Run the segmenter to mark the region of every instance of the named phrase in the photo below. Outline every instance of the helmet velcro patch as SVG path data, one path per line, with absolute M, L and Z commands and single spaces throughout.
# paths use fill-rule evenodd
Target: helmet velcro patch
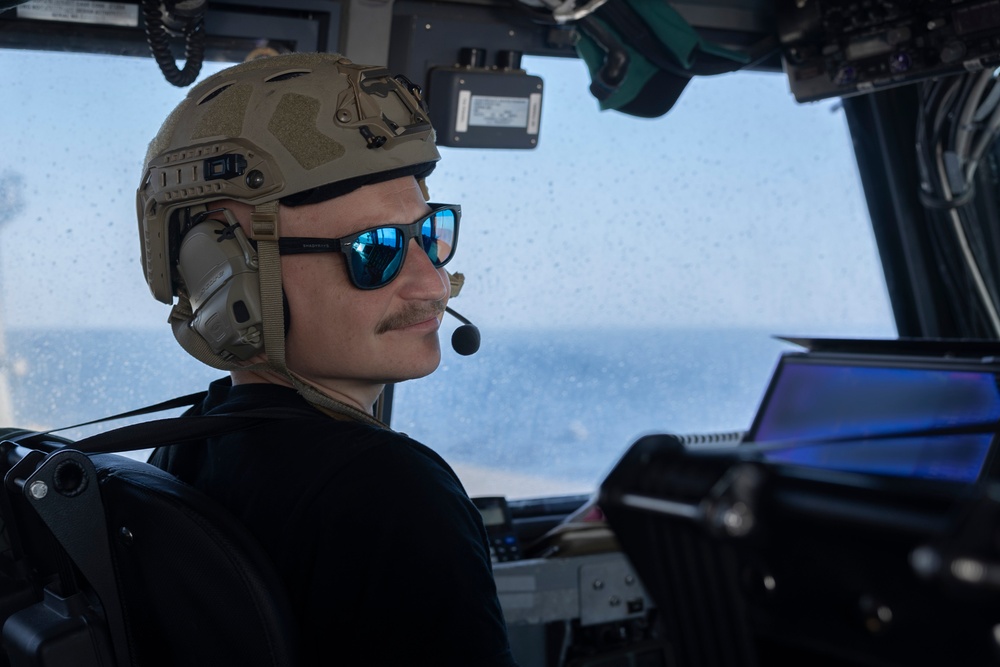
M 321 132 L 317 127 L 321 104 L 318 99 L 294 93 L 288 93 L 282 96 L 268 125 L 268 129 L 281 143 L 303 168 L 309 170 L 344 156 L 345 147 Z
M 246 114 L 246 110 L 253 91 L 253 86 L 249 84 L 236 84 L 228 87 L 222 91 L 207 104 L 211 105 L 201 115 L 190 139 L 198 139 L 217 136 L 230 137 L 240 136 L 243 128 L 243 120 Z

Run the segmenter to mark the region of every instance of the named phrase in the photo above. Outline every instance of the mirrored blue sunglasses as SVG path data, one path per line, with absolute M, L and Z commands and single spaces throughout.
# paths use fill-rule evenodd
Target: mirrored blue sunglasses
M 353 284 L 360 289 L 375 289 L 385 286 L 398 275 L 404 263 L 410 239 L 416 239 L 437 269 L 443 266 L 452 258 L 456 247 L 461 209 L 459 205 L 430 203 L 432 211 L 410 224 L 378 226 L 337 239 L 302 237 L 279 238 L 279 251 L 281 255 L 341 252 L 346 258 L 348 273 Z

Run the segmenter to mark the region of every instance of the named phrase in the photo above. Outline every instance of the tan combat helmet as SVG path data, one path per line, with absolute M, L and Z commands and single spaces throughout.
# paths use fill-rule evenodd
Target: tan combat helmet
M 357 65 L 336 54 L 294 53 L 249 61 L 217 73 L 195 87 L 169 116 L 149 146 L 144 174 L 136 195 L 143 271 L 154 298 L 174 306 L 170 317 L 178 342 L 197 359 L 220 369 L 259 368 L 245 362 L 262 351 L 268 355 L 266 367 L 288 377 L 311 403 L 358 418 L 359 412 L 328 398 L 290 372 L 284 364 L 284 322 L 277 241 L 280 235 L 278 202 L 291 206 L 319 202 L 366 185 L 409 175 L 424 179 L 440 158 L 419 87 L 381 67 Z M 228 211 L 223 212 L 229 224 L 207 219 L 213 202 L 230 199 L 253 205 L 251 244 Z

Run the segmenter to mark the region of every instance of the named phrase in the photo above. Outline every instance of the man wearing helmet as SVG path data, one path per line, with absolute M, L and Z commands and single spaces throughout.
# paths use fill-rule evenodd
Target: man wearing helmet
M 144 273 L 154 297 L 173 306 L 170 319 L 180 345 L 201 361 L 230 372 L 231 379 L 215 382 L 194 414 L 233 414 L 264 409 L 282 413 L 259 426 L 200 442 L 158 449 L 151 461 L 215 497 L 250 528 L 269 554 L 285 582 L 297 618 L 306 664 L 325 664 L 354 653 L 364 665 L 513 665 L 491 572 L 489 553 L 480 517 L 450 468 L 434 452 L 385 426 L 373 416 L 373 405 L 386 383 L 429 375 L 439 364 L 438 325 L 451 291 L 444 267 L 454 252 L 461 212 L 457 205 L 427 204 L 423 180 L 439 158 L 419 89 L 381 68 L 360 66 L 332 54 L 291 54 L 247 62 L 214 75 L 192 89 L 151 143 L 137 201 Z

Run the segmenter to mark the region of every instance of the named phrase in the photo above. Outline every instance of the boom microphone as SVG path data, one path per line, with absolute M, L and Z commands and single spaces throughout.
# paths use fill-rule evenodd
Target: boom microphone
M 445 310 L 462 323 L 453 333 L 451 341 L 453 349 L 459 354 L 465 356 L 471 355 L 478 351 L 480 346 L 481 338 L 478 328 L 467 319 L 448 306 Z

